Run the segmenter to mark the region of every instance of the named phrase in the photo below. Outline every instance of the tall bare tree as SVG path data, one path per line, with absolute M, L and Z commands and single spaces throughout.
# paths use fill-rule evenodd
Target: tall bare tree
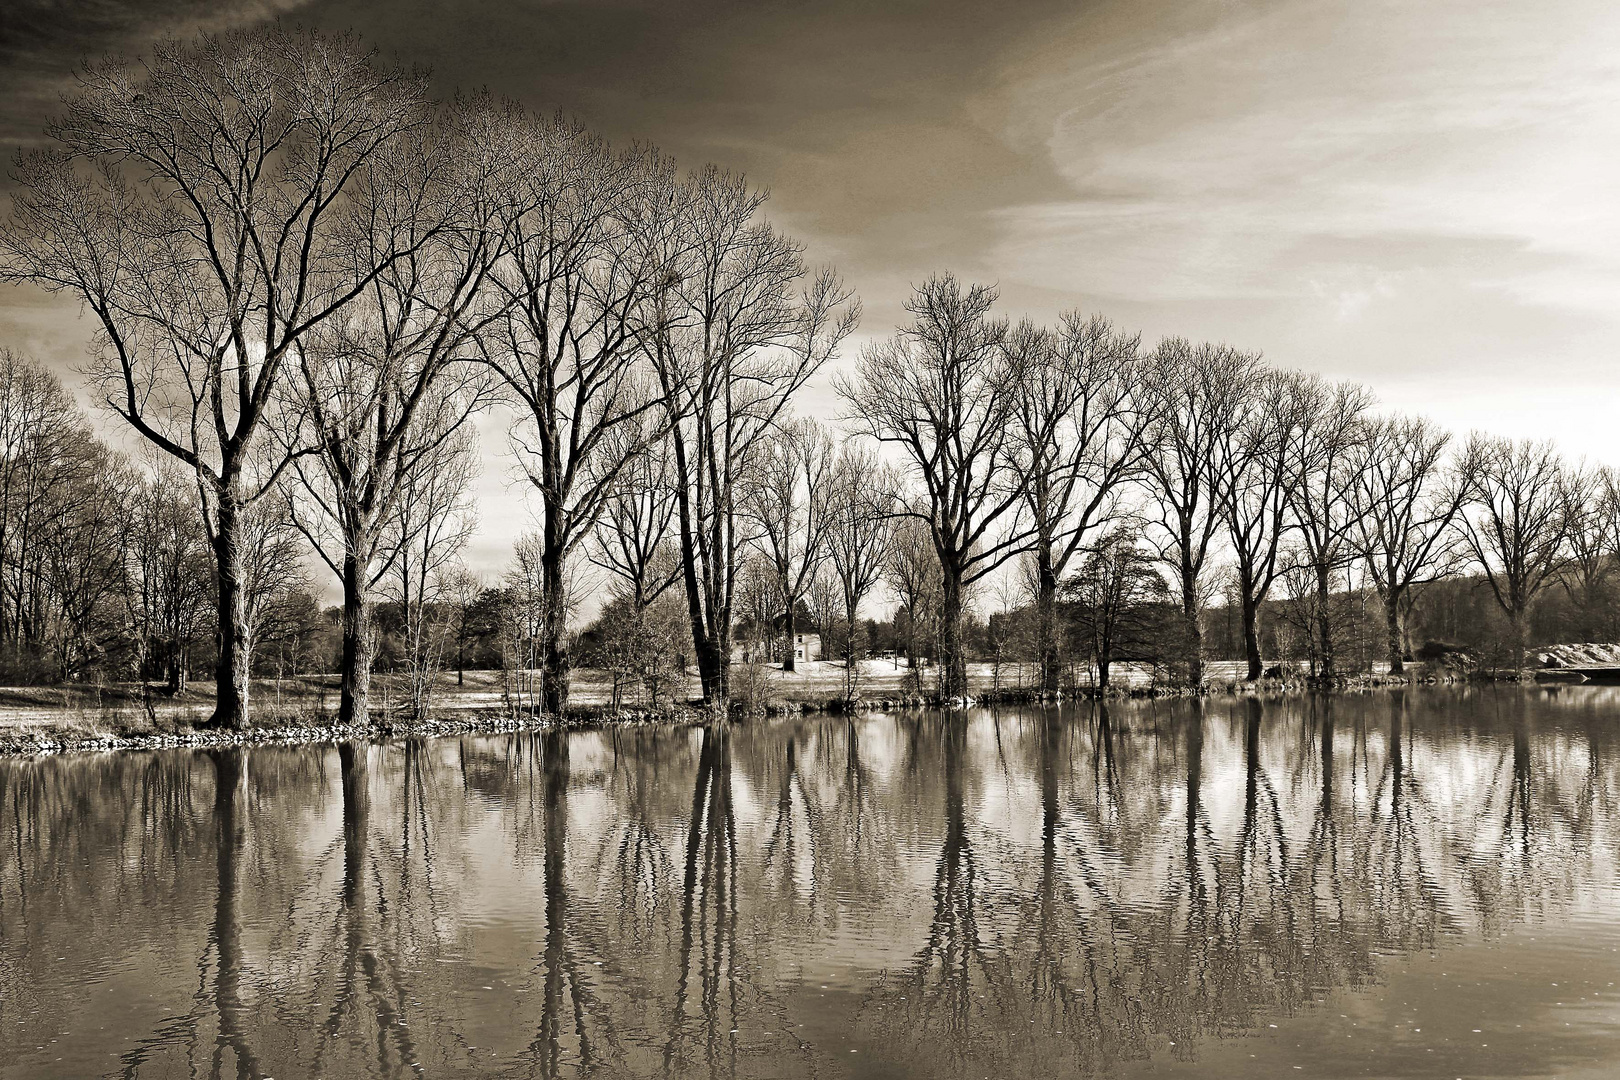
M 898 601 L 897 622 L 902 611 L 906 617 L 905 649 L 909 681 L 919 681 L 920 651 L 919 642 L 932 634 L 932 627 L 940 593 L 940 570 L 926 514 L 913 511 L 899 514 L 893 522 L 883 577 Z
M 478 465 L 475 432 L 464 427 L 440 444 L 431 458 L 423 460 L 406 477 L 397 512 L 390 523 L 382 548 L 382 562 L 389 572 L 382 582 L 382 593 L 398 607 L 410 706 L 415 717 L 428 715 L 434 684 L 469 588 L 457 559 L 471 538 L 477 522 L 471 491 Z
M 648 312 L 648 353 L 655 369 L 669 432 L 676 483 L 676 524 L 696 657 L 706 703 L 721 707 L 728 701 L 733 595 L 739 553 L 750 529 L 740 512 L 745 483 L 761 440 L 786 413 L 791 398 L 834 353 L 859 320 L 859 304 L 829 269 L 808 278 L 801 247 L 759 218 L 765 194 L 751 189 L 743 179 L 708 168 L 683 186 L 678 230 L 659 293 Z
M 1566 561 L 1559 575 L 1559 581 L 1575 610 L 1576 625 L 1571 628 L 1585 641 L 1607 640 L 1615 623 L 1611 616 L 1614 536 L 1615 523 L 1605 507 L 1607 493 L 1613 482 L 1609 468 L 1582 465 L 1573 470 L 1569 480 L 1569 524 Z
M 84 666 L 102 659 L 104 645 L 122 616 L 111 611 L 122 590 L 125 568 L 124 545 L 129 523 L 131 495 L 139 483 L 138 475 L 123 456 L 113 452 L 82 430 L 63 449 L 63 458 L 71 467 L 59 474 L 59 487 L 39 523 L 40 585 L 51 606 L 44 641 L 54 656 L 56 673 L 64 680 L 74 677 Z
M 1148 449 L 1143 479 L 1147 497 L 1148 538 L 1170 569 L 1182 615 L 1186 676 L 1191 686 L 1200 686 L 1203 680 L 1201 615 L 1211 584 L 1208 577 L 1209 560 L 1223 521 L 1223 478 L 1217 464 L 1226 457 L 1237 431 L 1237 407 L 1242 390 L 1255 380 L 1256 359 L 1226 345 L 1195 344 L 1174 337 L 1161 342 L 1148 359 L 1139 384 L 1149 422 L 1145 441 Z
M 1057 693 L 1062 664 L 1057 610 L 1059 585 L 1095 530 L 1118 516 L 1122 491 L 1143 465 L 1148 414 L 1135 391 L 1140 343 L 1139 335 L 1125 335 L 1100 315 L 1087 318 L 1072 311 L 1063 315 L 1056 333 L 1022 322 L 1009 334 L 1007 348 L 1021 353 L 1015 422 L 1021 447 L 1018 459 L 1026 513 L 1032 529 L 1036 641 L 1042 693 Z
M 243 579 L 245 632 L 250 663 L 264 639 L 263 631 L 272 623 L 282 621 L 290 606 L 301 606 L 301 598 L 309 589 L 305 548 L 284 496 L 278 492 L 249 506 L 243 522 L 244 572 Z
M 1317 622 L 1314 629 L 1318 676 L 1331 680 L 1336 674 L 1333 607 L 1332 598 L 1336 576 L 1354 559 L 1355 550 L 1348 537 L 1358 522 L 1352 491 L 1366 461 L 1360 452 L 1367 436 L 1366 416 L 1374 401 L 1367 388 L 1348 382 L 1330 384 L 1316 375 L 1307 375 L 1291 379 L 1297 425 L 1289 440 L 1285 494 L 1299 532 L 1300 547 L 1315 583 L 1316 597 L 1311 608 Z
M 211 556 L 196 505 L 197 497 L 192 480 L 172 458 L 159 457 L 133 492 L 126 543 L 126 607 L 136 642 L 141 678 L 165 678 L 169 694 L 181 694 L 189 676 L 192 650 L 208 620 L 212 578 Z
M 45 629 L 41 586 L 43 582 L 41 538 L 54 506 L 85 472 L 83 456 L 74 450 L 84 446 L 83 434 L 88 424 L 57 377 L 39 363 L 9 349 L 0 349 L 0 640 L 8 645 L 14 659 L 20 659 L 26 647 L 42 642 Z
M 785 651 L 781 670 L 793 673 L 797 607 L 829 552 L 829 536 L 837 510 L 832 503 L 836 460 L 830 436 L 813 419 L 797 418 L 785 423 L 764 439 L 747 503 L 748 512 L 756 524 L 760 546 L 771 567 L 777 598 L 783 610 Z
M 924 515 L 942 574 L 941 657 L 945 697 L 966 698 L 968 686 L 962 627 L 965 588 L 990 573 L 1027 544 L 1031 530 L 1013 524 L 1024 494 L 1015 421 L 1026 357 L 1005 347 L 1008 323 L 990 314 L 998 293 L 991 287 L 976 284 L 964 289 L 954 276 L 946 274 L 925 280 L 904 305 L 914 318 L 888 339 L 865 348 L 854 379 L 840 378 L 837 385 L 862 429 L 878 441 L 901 447 L 927 498 L 910 512 Z
M 1282 543 L 1295 525 L 1288 502 L 1291 479 L 1289 465 L 1299 436 L 1303 376 L 1264 368 L 1252 366 L 1253 379 L 1232 389 L 1238 396 L 1234 435 L 1218 459 L 1221 509 L 1234 559 L 1234 584 L 1239 605 L 1249 681 L 1260 678 L 1263 672 L 1259 635 L 1259 613 L 1279 572 Z
M 287 448 L 302 490 L 295 519 L 342 585 L 339 722 L 349 726 L 368 721 L 371 592 L 390 567 L 387 537 L 399 514 L 410 512 L 409 493 L 432 481 L 423 474 L 458 458 L 446 451 L 489 398 L 485 370 L 477 364 L 476 340 L 505 307 L 485 286 L 501 253 L 508 192 L 518 167 L 495 138 L 508 116 L 486 100 L 447 109 L 435 129 L 409 133 L 378 152 L 375 168 L 355 186 L 343 246 L 337 251 L 346 279 L 368 283 L 343 316 L 314 329 L 297 350 L 298 384 Z M 313 447 L 313 457 L 301 457 L 299 446 Z
M 1485 574 L 1493 595 L 1508 620 L 1515 666 L 1522 669 L 1529 636 L 1529 614 L 1541 592 L 1554 582 L 1564 562 L 1571 521 L 1569 479 L 1565 465 L 1552 442 L 1514 441 L 1475 433 L 1464 451 L 1464 474 L 1471 480 L 1468 502 L 1455 524 L 1476 565 Z
M 559 713 L 569 693 L 565 584 L 569 561 L 589 537 L 620 475 L 661 432 L 662 414 L 644 360 L 646 311 L 680 253 L 673 165 L 650 151 L 615 152 L 597 137 L 562 119 L 541 119 L 513 113 L 505 136 L 514 157 L 525 165 L 513 187 L 516 204 L 507 229 L 507 252 L 495 280 L 511 304 L 495 332 L 486 336 L 486 355 L 513 395 L 522 415 L 513 432 L 516 459 L 540 501 L 540 646 L 546 712 Z
M 830 477 L 828 559 L 841 591 L 846 634 L 844 654 L 844 689 L 846 700 L 854 698 L 858 687 L 859 641 L 859 614 L 862 603 L 883 578 L 896 518 L 898 478 L 888 475 L 873 452 L 860 446 L 847 444 L 838 455 Z
M 81 299 L 100 327 L 92 375 L 108 406 L 148 440 L 196 472 L 216 563 L 219 647 L 216 723 L 236 729 L 248 721 L 249 673 L 243 517 L 269 490 L 287 459 L 266 460 L 264 432 L 290 357 L 307 336 L 371 285 L 374 274 L 338 273 L 350 196 L 385 150 L 429 119 L 421 78 L 380 65 L 352 40 L 271 27 L 156 45 L 138 70 L 114 60 L 87 69 L 62 119 L 48 129 L 59 146 L 19 158 L 12 212 L 0 236 L 0 280 L 25 280 Z M 404 252 L 390 250 L 372 270 L 381 270 Z
M 1422 417 L 1387 417 L 1369 422 L 1359 448 L 1348 493 L 1351 527 L 1347 539 L 1365 563 L 1386 612 L 1386 643 L 1391 674 L 1402 674 L 1407 643 L 1406 621 L 1415 587 L 1455 572 L 1460 554 L 1452 526 L 1471 490 L 1471 483 L 1445 467 L 1450 434 Z

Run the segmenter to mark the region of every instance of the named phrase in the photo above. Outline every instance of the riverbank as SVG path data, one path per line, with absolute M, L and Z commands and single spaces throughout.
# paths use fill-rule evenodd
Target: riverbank
M 576 670 L 569 709 L 559 718 L 513 707 L 495 671 L 447 675 L 435 689 L 429 717 L 417 719 L 401 708 L 403 685 L 387 674 L 374 677 L 371 721 L 363 726 L 337 723 L 337 686 L 332 676 L 256 681 L 253 687 L 254 726 L 241 732 L 206 727 L 213 705 L 213 684 L 198 681 L 177 697 L 141 683 L 0 689 L 0 756 L 233 745 L 321 743 L 392 737 L 423 737 L 569 727 L 703 721 L 702 708 L 678 703 L 654 709 L 615 702 L 612 679 L 605 671 Z M 918 691 L 904 669 L 880 660 L 862 665 L 856 701 L 846 699 L 842 666 L 815 661 L 790 674 L 771 669 L 756 696 L 755 714 L 866 711 L 941 705 L 937 697 Z M 1149 672 L 1125 664 L 1108 689 L 1082 687 L 1065 692 L 1064 700 L 1284 694 L 1309 690 L 1352 693 L 1392 686 L 1454 681 L 1443 674 L 1420 670 L 1401 677 L 1372 673 L 1335 680 L 1331 686 L 1313 686 L 1302 674 L 1243 681 L 1236 664 L 1212 662 L 1200 690 L 1154 683 Z M 975 704 L 1037 704 L 1034 671 L 1018 665 L 970 665 L 970 692 Z M 695 700 L 696 682 L 684 690 Z

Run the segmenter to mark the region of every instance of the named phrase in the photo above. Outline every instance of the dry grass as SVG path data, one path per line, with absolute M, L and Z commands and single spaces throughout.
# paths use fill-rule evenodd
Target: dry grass
M 214 683 L 196 680 L 183 694 L 172 698 L 159 687 L 128 684 L 39 687 L 0 687 L 0 745 L 18 746 L 45 739 L 65 744 L 101 738 L 183 734 L 206 721 L 213 709 Z M 256 680 L 251 691 L 254 726 L 265 730 L 329 728 L 335 724 L 339 692 L 336 675 Z M 764 697 L 773 702 L 821 707 L 843 699 L 845 667 L 838 661 L 801 662 L 795 672 L 785 673 L 774 665 L 762 668 Z M 501 672 L 468 670 L 459 684 L 453 672 L 440 677 L 433 692 L 432 711 L 436 717 L 474 717 L 507 708 Z M 917 683 L 903 666 L 886 660 L 861 662 L 856 692 L 865 699 L 900 698 Z M 969 665 L 969 685 L 976 695 L 994 686 L 1009 690 L 1032 686 L 1036 673 L 1031 665 L 978 663 Z M 574 670 L 569 704 L 586 709 L 602 708 L 612 702 L 612 675 L 596 669 Z M 379 674 L 372 681 L 372 706 L 378 716 L 390 715 L 408 700 L 403 676 Z M 1132 665 L 1117 665 L 1114 674 L 1115 686 L 1146 686 L 1150 672 Z M 1236 676 L 1239 664 L 1210 664 L 1209 676 L 1218 686 L 1229 666 Z M 687 700 L 700 697 L 700 684 L 694 674 L 683 689 Z M 925 668 L 919 681 L 925 693 L 935 685 L 935 672 Z M 636 704 L 633 691 L 623 703 Z

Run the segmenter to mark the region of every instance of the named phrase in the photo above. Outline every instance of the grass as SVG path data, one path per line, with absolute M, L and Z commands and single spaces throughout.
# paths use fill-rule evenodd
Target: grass
M 59 747 L 86 747 L 126 740 L 155 740 L 192 735 L 212 714 L 215 688 L 211 681 L 193 681 L 182 695 L 170 696 L 161 687 L 132 683 L 0 688 L 0 753 Z M 261 734 L 314 739 L 335 729 L 339 689 L 336 675 L 255 680 L 251 689 L 253 725 Z M 435 722 L 480 725 L 506 718 L 507 704 L 500 671 L 467 671 L 459 684 L 454 672 L 440 676 L 434 688 L 431 713 Z M 765 666 L 760 696 L 771 708 L 832 708 L 844 700 L 844 665 L 835 661 L 808 661 L 790 673 Z M 865 701 L 904 700 L 915 693 L 907 669 L 888 660 L 861 661 L 856 691 Z M 570 711 L 574 720 L 602 719 L 611 709 L 613 680 L 605 670 L 575 669 L 570 685 Z M 1034 665 L 970 663 L 969 690 L 978 697 L 993 687 L 1012 692 L 1035 685 Z M 409 693 L 403 676 L 383 673 L 372 676 L 371 701 L 374 721 L 400 715 Z M 1242 664 L 1213 661 L 1206 665 L 1206 688 L 1217 693 L 1257 688 L 1241 682 Z M 1151 683 L 1151 672 L 1137 665 L 1118 664 L 1111 681 L 1120 689 L 1141 689 Z M 688 700 L 700 697 L 700 684 L 694 675 L 682 690 Z M 936 686 L 933 670 L 923 670 L 920 682 L 925 694 Z M 733 672 L 738 691 L 746 684 L 747 670 L 740 664 Z M 632 693 L 622 704 L 634 710 L 638 696 Z

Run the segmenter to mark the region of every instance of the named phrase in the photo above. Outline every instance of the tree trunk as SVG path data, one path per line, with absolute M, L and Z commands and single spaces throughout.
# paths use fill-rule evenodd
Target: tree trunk
M 1336 672 L 1333 630 L 1331 612 L 1331 580 L 1328 566 L 1324 562 L 1316 567 L 1316 579 L 1318 606 L 1317 615 L 1317 627 L 1320 655 L 1320 676 L 1326 680 L 1334 679 Z
M 965 698 L 968 691 L 966 665 L 962 637 L 962 584 L 960 571 L 953 567 L 945 567 L 943 575 L 941 645 L 940 661 L 944 674 L 943 696 L 947 698 Z
M 247 728 L 249 714 L 250 648 L 241 514 L 243 509 L 233 491 L 220 492 L 215 534 L 212 539 L 218 579 L 217 615 L 218 627 L 218 655 L 216 673 L 216 706 L 210 725 L 236 731 Z
M 1058 584 L 1049 546 L 1042 543 L 1037 551 L 1037 627 L 1040 688 L 1043 697 L 1056 697 L 1060 688 L 1061 661 L 1057 620 L 1057 598 Z
M 176 645 L 170 649 L 167 668 L 167 691 L 170 696 L 177 696 L 183 693 L 186 687 L 186 654 L 184 649 Z
M 1245 595 L 1241 603 L 1242 624 L 1247 662 L 1247 680 L 1252 681 L 1259 679 L 1263 673 L 1263 666 L 1258 637 L 1258 604 Z
M 353 554 L 345 556 L 343 567 L 343 610 L 341 627 L 342 649 L 340 668 L 340 690 L 339 723 L 343 725 L 366 725 L 369 721 L 369 690 L 371 659 L 368 638 L 369 622 L 368 571 Z
M 795 649 L 796 621 L 795 604 L 790 597 L 786 607 L 785 618 L 785 649 L 782 667 L 783 673 L 792 673 L 796 671 L 795 660 Z M 823 643 L 824 652 L 826 643 Z
M 855 701 L 859 672 L 856 666 L 858 662 L 858 653 L 856 645 L 856 619 L 858 615 L 858 598 L 852 605 L 846 596 L 846 632 L 844 655 L 844 686 L 845 700 L 851 702 Z M 823 649 L 825 654 L 825 643 Z
M 714 705 L 724 702 L 724 677 L 718 643 L 704 631 L 701 640 L 694 640 L 694 649 L 701 683 L 703 699 L 706 704 Z
M 1385 600 L 1386 608 L 1386 624 L 1389 671 L 1391 675 L 1404 675 L 1404 643 L 1405 635 L 1404 618 L 1401 611 L 1401 599 L 1399 593 L 1392 590 Z
M 724 705 L 728 657 L 721 657 L 722 642 L 712 633 L 704 609 L 704 597 L 699 580 L 695 547 L 692 536 L 691 508 L 686 486 L 677 483 L 682 571 L 695 657 L 699 671 L 702 697 L 705 705 Z M 674 431 L 674 444 L 678 472 L 684 475 L 686 458 L 678 427 Z
M 1202 634 L 1199 616 L 1196 578 L 1189 568 L 1183 567 L 1181 575 L 1182 589 L 1182 610 L 1185 638 L 1184 644 L 1188 683 L 1195 689 L 1201 687 L 1203 680 L 1202 655 Z
M 1516 671 L 1524 671 L 1526 664 L 1526 655 L 1529 637 L 1527 609 L 1509 613 L 1511 627 L 1514 665 Z
M 542 580 L 544 612 L 542 664 L 543 678 L 543 709 L 549 715 L 560 718 L 567 704 L 571 671 L 571 663 L 567 648 L 566 627 L 567 610 L 563 552 L 548 543 L 542 557 Z

